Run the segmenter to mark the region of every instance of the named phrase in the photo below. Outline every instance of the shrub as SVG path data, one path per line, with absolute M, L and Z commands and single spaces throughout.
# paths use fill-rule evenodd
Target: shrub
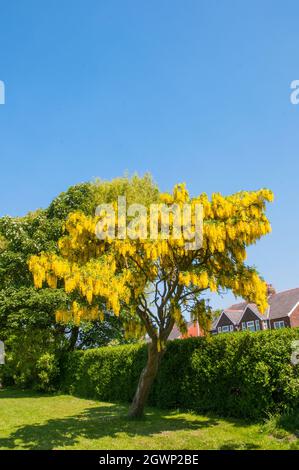
M 124 346 L 111 346 L 83 351 L 76 351 L 67 355 L 65 361 L 62 361 L 62 388 L 70 393 L 90 398 L 98 398 L 103 400 L 130 401 L 134 393 L 139 376 L 146 359 L 146 348 L 141 345 L 128 345 Z
M 183 340 L 169 341 L 156 381 L 150 396 L 150 404 L 165 408 L 180 408 L 202 412 L 212 411 L 222 415 L 241 417 L 259 418 L 273 412 L 291 410 L 299 406 L 299 367 L 291 365 L 291 342 L 299 337 L 299 329 L 285 329 L 275 331 L 249 332 L 235 333 L 204 338 L 191 338 Z M 85 351 L 79 351 L 69 354 L 64 362 L 61 386 L 64 390 L 81 396 L 109 401 L 131 401 L 137 386 L 139 376 L 146 360 L 146 345 L 127 345 L 129 346 L 108 347 Z
M 32 388 L 44 391 L 53 391 L 59 382 L 59 367 L 57 354 L 59 350 L 54 338 L 46 331 L 36 330 L 34 332 L 24 333 L 10 336 L 5 345 L 6 356 L 5 359 L 5 365 L 0 368 L 2 379 L 4 385 L 13 385 L 24 388 Z
M 39 357 L 36 363 L 36 370 L 38 381 L 37 379 L 36 389 L 44 391 L 54 391 L 55 389 L 54 385 L 59 374 L 58 360 L 56 356 L 52 353 L 46 352 Z

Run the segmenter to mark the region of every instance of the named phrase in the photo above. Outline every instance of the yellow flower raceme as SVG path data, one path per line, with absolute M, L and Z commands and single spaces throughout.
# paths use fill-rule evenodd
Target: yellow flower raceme
M 145 291 L 149 283 L 155 285 L 161 273 L 170 282 L 174 275 L 178 276 L 179 285 L 185 289 L 210 290 L 217 291 L 221 288 L 229 288 L 236 294 L 256 303 L 261 310 L 265 310 L 267 305 L 265 284 L 253 270 L 247 269 L 244 263 L 246 256 L 246 247 L 252 244 L 271 231 L 271 226 L 265 214 L 265 204 L 273 199 L 273 195 L 267 188 L 254 192 L 242 192 L 229 196 L 214 193 L 210 201 L 206 193 L 191 199 L 185 185 L 177 185 L 172 194 L 164 194 L 160 196 L 161 203 L 170 205 L 177 204 L 181 207 L 185 204 L 202 204 L 204 220 L 203 229 L 203 247 L 195 252 L 187 251 L 185 243 L 188 238 L 183 232 L 180 238 L 171 237 L 164 239 L 159 232 L 156 240 L 138 236 L 133 240 L 129 238 L 100 240 L 94 235 L 99 217 L 87 216 L 80 212 L 71 213 L 65 225 L 65 235 L 58 241 L 59 254 L 47 253 L 31 257 L 29 267 L 34 279 L 34 285 L 39 288 L 46 284 L 51 288 L 55 288 L 62 283 L 66 292 L 70 294 L 75 293 L 83 298 L 87 305 L 83 307 L 74 303 L 68 311 L 57 311 L 57 320 L 72 318 L 77 323 L 85 319 L 102 318 L 102 314 L 95 306 L 99 299 L 106 304 L 106 308 L 119 315 L 123 305 L 138 304 L 140 297 Z M 192 214 L 191 223 L 191 230 L 195 230 L 195 220 Z M 148 215 L 145 221 L 150 234 L 150 220 Z M 179 323 L 178 310 L 173 310 L 173 314 Z M 159 215 L 158 225 L 162 222 Z

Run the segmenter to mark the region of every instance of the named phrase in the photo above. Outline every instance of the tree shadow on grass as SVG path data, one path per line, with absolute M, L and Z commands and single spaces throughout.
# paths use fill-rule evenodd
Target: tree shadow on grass
M 260 446 L 252 442 L 247 442 L 231 441 L 227 441 L 226 443 L 219 447 L 219 450 L 256 450 L 260 449 Z
M 62 448 L 76 446 L 82 438 L 89 440 L 99 440 L 107 437 L 117 439 L 121 435 L 126 438 L 160 436 L 177 431 L 198 431 L 214 427 L 217 434 L 217 427 L 220 423 L 219 418 L 209 414 L 200 418 L 197 414 L 185 416 L 183 411 L 177 410 L 173 411 L 148 408 L 145 419 L 131 420 L 127 418 L 128 405 L 120 404 L 100 404 L 87 409 L 78 414 L 60 418 L 50 419 L 44 422 L 20 426 L 7 437 L 0 439 L 0 449 L 13 449 L 17 448 L 37 450 Z M 53 397 L 52 393 L 46 396 L 34 391 L 25 391 L 9 389 L 0 391 L 0 403 L 2 398 L 38 398 L 48 396 Z M 227 441 L 219 448 L 223 450 L 236 449 L 257 449 L 261 447 L 252 442 Z M 247 427 L 253 423 L 242 420 L 225 417 L 225 421 L 231 423 L 235 427 Z
M 84 410 L 81 414 L 59 419 L 50 419 L 44 423 L 28 425 L 23 426 L 11 433 L 9 437 L 0 439 L 0 448 L 13 449 L 17 447 L 24 449 L 30 449 L 34 450 L 43 449 L 54 449 L 60 447 L 72 446 L 78 443 L 81 438 L 93 440 L 106 437 L 117 438 L 120 433 L 124 433 L 128 438 L 139 436 L 150 436 L 173 431 L 184 430 L 198 430 L 209 427 L 218 425 L 218 421 L 213 418 L 206 418 L 199 420 L 186 419 L 183 417 L 174 417 L 174 413 L 167 413 L 166 417 L 162 411 L 148 411 L 145 419 L 137 420 L 129 420 L 126 415 L 128 407 L 117 404 L 102 405 Z

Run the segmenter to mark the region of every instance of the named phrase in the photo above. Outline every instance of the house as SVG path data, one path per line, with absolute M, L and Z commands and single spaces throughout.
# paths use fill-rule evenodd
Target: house
M 187 325 L 187 332 L 186 334 L 182 334 L 177 326 L 175 325 L 170 334 L 168 339 L 170 340 L 188 338 L 186 337 L 191 337 L 204 336 L 204 332 L 202 330 L 199 326 L 198 322 L 188 322 Z
M 277 329 L 287 327 L 299 327 L 299 288 L 289 290 L 278 293 L 277 294 L 272 285 L 268 285 L 268 301 L 269 307 L 265 313 L 261 314 L 255 304 L 245 302 L 233 305 L 229 308 L 222 311 L 221 315 L 213 323 L 212 329 L 211 333 L 215 334 L 246 330 L 255 331 L 270 329 Z

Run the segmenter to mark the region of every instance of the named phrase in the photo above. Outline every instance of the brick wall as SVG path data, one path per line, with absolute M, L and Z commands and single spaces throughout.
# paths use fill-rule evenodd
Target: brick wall
M 290 321 L 291 327 L 299 327 L 299 305 L 294 311 L 290 317 Z
M 284 317 L 273 319 L 270 320 L 271 325 L 271 329 L 275 329 L 274 326 L 274 324 L 275 322 L 284 321 L 285 327 L 289 327 L 291 326 L 290 322 L 290 318 L 285 316 L 286 317 Z

